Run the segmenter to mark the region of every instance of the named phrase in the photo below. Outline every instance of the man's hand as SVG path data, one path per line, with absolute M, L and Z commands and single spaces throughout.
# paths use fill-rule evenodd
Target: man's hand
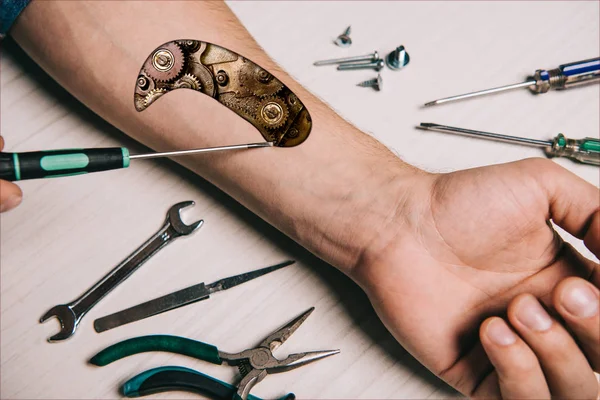
M 600 193 L 596 188 L 548 160 L 534 159 L 512 163 L 431 176 L 426 179 L 429 190 L 415 189 L 420 198 L 404 203 L 409 213 L 398 220 L 400 228 L 392 241 L 365 253 L 353 274 L 366 290 L 379 314 L 390 330 L 407 349 L 429 368 L 463 393 L 477 397 L 535 397 L 596 398 L 599 385 L 591 369 L 600 370 L 600 322 L 598 314 L 600 267 L 580 255 L 562 241 L 550 224 L 549 219 L 586 243 L 589 249 L 600 255 Z
M 0 212 L 4 212 L 9 210 L 17 206 L 21 203 L 22 197 L 22 193 L 19 187 L 11 182 L 0 180 Z M 0 135 L 0 152 L 4 146 L 4 140 Z

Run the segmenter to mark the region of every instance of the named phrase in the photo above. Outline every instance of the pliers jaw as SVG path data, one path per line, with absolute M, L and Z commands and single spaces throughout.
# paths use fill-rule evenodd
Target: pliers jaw
M 277 359 L 272 352 L 284 343 L 298 328 L 308 317 L 314 310 L 313 306 L 302 314 L 269 335 L 255 348 L 245 350 L 239 353 L 227 353 L 219 351 L 219 357 L 228 364 L 237 366 L 242 376 L 242 380 L 238 386 L 238 394 L 242 400 L 246 400 L 250 390 L 270 373 L 284 372 L 332 355 L 338 354 L 340 350 L 315 351 L 291 354 L 283 360 Z

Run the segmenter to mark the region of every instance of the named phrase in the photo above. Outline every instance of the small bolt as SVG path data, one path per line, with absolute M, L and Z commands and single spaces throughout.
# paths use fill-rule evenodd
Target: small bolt
M 145 89 L 147 88 L 149 84 L 148 79 L 144 76 L 139 76 L 138 79 L 137 84 L 141 89 Z
M 406 51 L 403 45 L 401 45 L 387 55 L 385 60 L 388 67 L 393 70 L 397 70 L 401 69 L 409 63 L 410 59 L 409 55 Z
M 270 74 L 266 71 L 262 69 L 259 69 L 257 73 L 257 77 L 260 82 L 266 83 L 271 80 L 272 76 L 271 74 Z
M 218 72 L 216 76 L 217 83 L 221 86 L 223 86 L 227 85 L 228 79 L 226 72 L 221 70 L 221 71 Z
M 292 106 L 294 106 L 297 102 L 298 99 L 297 98 L 293 93 L 290 93 L 288 97 L 288 103 Z
M 369 63 L 353 63 L 343 64 L 338 66 L 337 69 L 341 71 L 344 70 L 348 70 L 369 69 L 373 69 L 377 71 L 380 71 L 384 66 L 384 61 L 380 59 Z
M 351 26 L 348 26 L 344 32 L 338 36 L 336 40 L 334 42 L 337 46 L 344 47 L 349 47 L 352 43 L 352 41 L 349 35 L 350 35 L 351 31 Z
M 380 74 L 378 74 L 377 78 L 376 78 L 359 83 L 357 86 L 364 87 L 372 87 L 379 92 L 382 88 L 382 79 Z
M 157 70 L 165 72 L 170 70 L 174 64 L 174 56 L 169 50 L 165 49 L 160 49 L 154 53 L 153 58 L 153 65 Z
M 348 57 L 340 58 L 317 61 L 312 65 L 318 66 L 336 64 L 341 64 L 350 62 L 365 61 L 376 61 L 379 59 L 379 55 L 377 51 L 374 51 L 373 53 L 365 55 Z
M 287 132 L 287 136 L 290 138 L 296 138 L 299 134 L 299 133 L 298 129 L 294 128 L 292 128 Z
M 261 114 L 262 118 L 266 121 L 271 124 L 275 124 L 280 122 L 283 117 L 283 111 L 282 106 L 275 102 L 269 102 L 262 107 Z

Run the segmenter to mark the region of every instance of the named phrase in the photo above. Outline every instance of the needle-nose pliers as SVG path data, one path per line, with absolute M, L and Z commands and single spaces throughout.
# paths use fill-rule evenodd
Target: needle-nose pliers
M 339 353 L 339 350 L 316 351 L 290 354 L 286 359 L 280 360 L 274 357 L 272 352 L 285 342 L 309 316 L 315 308 L 313 307 L 269 335 L 257 347 L 248 349 L 238 353 L 228 353 L 220 351 L 217 347 L 201 342 L 177 336 L 161 335 L 156 335 L 137 337 L 117 343 L 102 350 L 91 359 L 90 363 L 99 366 L 103 366 L 130 355 L 151 351 L 165 351 L 189 356 L 216 364 L 227 363 L 238 367 L 242 377 L 232 400 L 251 400 L 249 393 L 254 386 L 265 378 L 268 374 L 290 370 L 317 360 Z M 155 370 L 147 371 L 129 380 L 129 393 L 135 396 L 171 390 L 199 390 L 210 391 L 202 381 L 206 381 L 206 375 L 196 378 L 197 372 L 187 369 L 183 371 L 178 367 L 165 367 Z M 144 393 L 144 388 L 150 388 L 150 392 Z M 178 379 L 187 383 L 177 383 Z M 127 393 L 127 386 L 123 392 Z M 130 383 L 135 380 L 135 385 Z

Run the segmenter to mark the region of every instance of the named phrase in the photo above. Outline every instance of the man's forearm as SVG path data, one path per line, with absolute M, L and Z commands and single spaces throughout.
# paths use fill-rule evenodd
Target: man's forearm
M 169 2 L 58 1 L 54 2 L 34 1 L 23 13 L 12 30 L 13 38 L 56 80 L 95 112 L 137 140 L 157 150 L 180 149 L 257 141 L 261 137 L 254 127 L 212 99 L 190 91 L 176 91 L 141 113 L 136 111 L 133 102 L 133 91 L 139 68 L 148 55 L 160 44 L 177 39 L 195 39 L 220 45 L 248 58 L 273 74 L 298 95 L 310 112 L 313 122 L 313 130 L 307 141 L 295 148 L 277 148 L 235 153 L 183 158 L 177 160 L 215 184 L 313 252 L 346 271 L 358 262 L 362 252 L 373 243 L 385 243 L 395 233 L 384 228 L 396 222 L 397 214 L 407 196 L 405 188 L 415 181 L 416 170 L 403 163 L 382 145 L 347 123 L 278 68 L 259 47 L 225 4 L 210 2 Z

